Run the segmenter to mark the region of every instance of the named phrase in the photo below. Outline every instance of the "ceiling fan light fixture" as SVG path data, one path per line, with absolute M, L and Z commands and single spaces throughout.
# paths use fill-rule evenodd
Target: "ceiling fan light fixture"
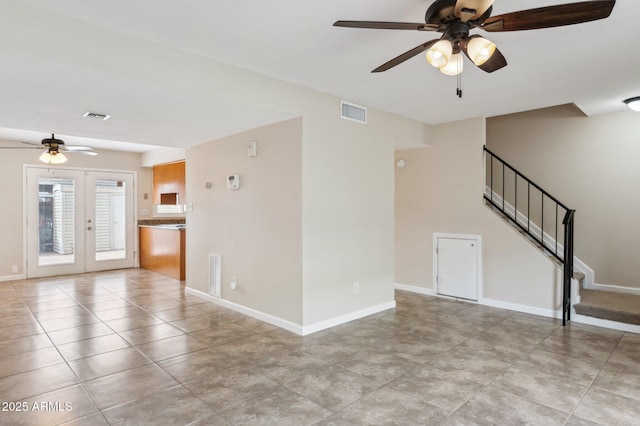
M 640 112 L 640 95 L 639 97 L 635 97 L 624 100 L 624 103 L 632 110 L 638 112 Z
M 446 65 L 440 69 L 441 73 L 447 75 L 454 76 L 462 73 L 463 69 L 463 65 L 462 56 L 459 52 L 455 54 L 451 55 L 450 59 Z
M 61 164 L 66 162 L 68 160 L 64 154 L 55 151 L 51 152 L 48 150 L 43 152 L 39 158 L 41 162 L 49 164 Z
M 470 39 L 467 44 L 467 53 L 469 57 L 475 65 L 479 66 L 483 64 L 488 60 L 489 60 L 494 53 L 496 49 L 496 45 L 492 42 L 482 37 L 478 36 Z
M 449 62 L 452 55 L 453 47 L 450 41 L 446 40 L 440 40 L 427 50 L 426 55 L 426 59 L 429 64 L 435 67 L 440 69 L 446 66 Z

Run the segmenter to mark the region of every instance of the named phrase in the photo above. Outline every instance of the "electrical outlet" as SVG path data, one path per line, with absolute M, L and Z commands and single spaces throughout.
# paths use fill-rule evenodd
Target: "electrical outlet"
M 12 273 L 17 273 L 18 271 L 18 267 L 17 265 L 13 265 L 12 268 Z
M 235 277 L 234 276 L 229 284 L 229 288 L 232 290 L 236 290 L 237 286 L 237 278 Z
M 354 294 L 358 294 L 360 290 L 360 283 L 358 282 L 354 282 L 353 286 L 353 290 Z

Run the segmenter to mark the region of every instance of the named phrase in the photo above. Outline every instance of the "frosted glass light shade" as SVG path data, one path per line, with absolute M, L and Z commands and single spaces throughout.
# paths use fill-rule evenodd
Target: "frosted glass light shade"
M 444 74 L 453 76 L 461 73 L 463 69 L 463 63 L 461 53 L 452 54 L 446 66 L 439 69 Z
M 452 44 L 447 40 L 440 40 L 427 50 L 426 54 L 426 58 L 429 64 L 437 68 L 441 68 L 447 65 L 450 59 L 452 52 Z
M 496 45 L 490 41 L 482 37 L 475 37 L 471 38 L 467 44 L 467 53 L 469 57 L 474 63 L 475 65 L 479 66 L 483 64 L 491 58 L 496 49 Z
M 640 97 L 633 97 L 635 98 L 626 99 L 624 102 L 631 110 L 635 111 L 640 112 Z
M 45 163 L 50 164 L 61 164 L 67 161 L 67 159 L 65 155 L 59 152 L 54 152 L 50 153 L 49 151 L 44 151 L 39 158 L 39 160 Z

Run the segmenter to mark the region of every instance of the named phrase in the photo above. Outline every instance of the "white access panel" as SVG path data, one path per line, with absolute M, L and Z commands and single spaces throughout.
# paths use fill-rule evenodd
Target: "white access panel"
M 466 237 L 461 236 L 457 237 L 438 236 L 434 238 L 435 246 L 435 271 L 436 293 L 443 295 L 477 301 L 480 282 L 480 238 L 472 236 Z

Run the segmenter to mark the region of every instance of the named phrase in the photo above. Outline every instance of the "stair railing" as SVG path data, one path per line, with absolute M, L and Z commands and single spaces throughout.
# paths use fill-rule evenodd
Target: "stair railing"
M 488 149 L 484 147 L 486 169 L 485 170 L 485 183 L 484 200 L 508 219 L 514 225 L 538 244 L 541 249 L 555 258 L 563 264 L 563 325 L 570 321 L 571 297 L 571 280 L 573 276 L 574 224 L 574 216 L 575 210 L 569 208 L 553 196 Z M 559 232 L 562 226 L 564 232 Z

